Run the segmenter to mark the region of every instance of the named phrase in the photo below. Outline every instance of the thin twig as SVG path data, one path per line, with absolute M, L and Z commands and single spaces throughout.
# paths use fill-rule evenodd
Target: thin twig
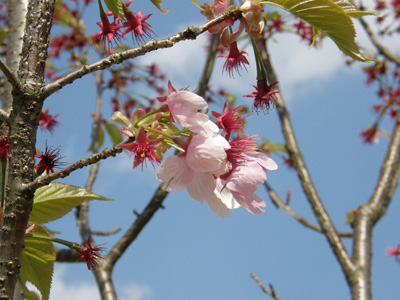
M 64 178 L 73 172 L 77 170 L 96 163 L 101 160 L 106 159 L 110 157 L 115 156 L 124 150 L 115 145 L 111 149 L 106 148 L 100 152 L 93 154 L 87 158 L 82 159 L 71 165 L 61 170 L 54 173 L 46 174 L 48 175 L 37 177 L 33 182 L 24 185 L 24 189 L 36 189 L 43 186 L 47 185 L 53 181 L 57 179 Z
M 117 233 L 121 231 L 121 228 L 117 227 L 119 228 L 114 228 L 113 230 L 107 231 L 95 231 L 91 230 L 91 234 L 93 235 L 100 236 L 109 236 Z
M 320 227 L 313 224 L 308 221 L 299 215 L 294 211 L 293 211 L 291 207 L 283 202 L 278 195 L 266 181 L 264 184 L 273 203 L 280 208 L 291 217 L 306 227 L 320 233 L 324 233 Z M 353 237 L 353 233 L 349 232 L 338 232 L 339 236 L 347 238 L 349 238 Z
M 59 262 L 67 262 L 71 263 L 78 262 L 84 262 L 84 260 L 77 261 L 82 256 L 77 251 L 70 249 L 63 249 L 55 248 L 56 256 L 56 261 Z
M 17 78 L 8 67 L 2 59 L 0 59 L 0 69 L 3 73 L 12 86 L 13 87 L 17 86 L 19 83 L 18 79 Z
M 149 52 L 159 49 L 172 47 L 178 42 L 185 40 L 196 39 L 198 35 L 202 34 L 210 28 L 226 20 L 234 18 L 237 19 L 241 17 L 241 12 L 238 7 L 224 13 L 220 16 L 198 27 L 190 27 L 173 36 L 160 40 L 152 40 L 139 47 L 118 53 L 113 54 L 108 57 L 90 65 L 86 65 L 75 71 L 46 86 L 43 94 L 45 98 L 67 85 L 84 76 L 90 73 L 108 68 L 113 65 L 122 63 L 126 60 L 142 56 Z
M 219 35 L 217 34 L 213 34 L 215 35 L 212 35 L 208 53 L 205 65 L 203 69 L 203 72 L 198 85 L 197 94 L 201 96 L 202 97 L 204 97 L 207 90 L 209 81 L 211 77 L 211 74 L 214 68 L 214 65 L 217 51 L 217 47 L 220 41 L 219 39 Z
M 369 24 L 362 18 L 359 19 L 359 20 L 362 26 L 366 32 L 368 37 L 379 53 L 389 60 L 396 64 L 398 66 L 400 66 L 400 58 L 395 55 L 386 47 L 381 44 L 379 40 L 373 32 L 369 26 Z
M 262 290 L 263 292 L 267 294 L 271 297 L 276 300 L 280 300 L 279 296 L 276 293 L 272 285 L 273 284 L 269 284 L 271 290 L 269 290 L 264 286 L 260 280 L 255 274 L 256 273 L 251 272 L 251 277 Z
M 285 139 L 288 152 L 301 184 L 304 192 L 323 231 L 335 255 L 339 262 L 346 277 L 349 283 L 353 280 L 353 275 L 356 271 L 356 267 L 352 261 L 343 242 L 340 237 L 329 215 L 320 198 L 312 180 L 298 145 L 288 111 L 285 104 L 281 93 L 275 95 L 276 99 L 275 103 L 281 124 L 283 135 Z M 269 83 L 277 82 L 278 80 L 273 67 L 271 63 L 267 48 L 267 41 L 261 43 L 261 53 L 264 64 L 267 69 L 267 75 Z M 279 90 L 279 85 L 273 86 Z

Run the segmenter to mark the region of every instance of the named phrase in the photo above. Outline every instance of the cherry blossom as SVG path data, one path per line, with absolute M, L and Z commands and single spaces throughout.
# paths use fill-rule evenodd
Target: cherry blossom
M 245 121 L 246 117 L 243 116 L 242 113 L 244 107 L 240 106 L 235 108 L 234 107 L 229 109 L 227 107 L 227 103 L 225 103 L 222 114 L 213 111 L 212 114 L 216 120 L 216 124 L 219 128 L 223 130 L 221 135 L 229 140 L 230 135 L 234 132 L 237 133 L 244 130 L 245 126 Z
M 265 79 L 257 81 L 257 86 L 252 86 L 257 90 L 251 94 L 243 96 L 246 97 L 254 97 L 253 107 L 255 111 L 263 110 L 268 111 L 273 105 L 273 100 L 275 100 L 275 94 L 280 92 L 276 91 L 272 91 L 272 87 L 278 83 L 279 82 L 275 82 L 270 85 L 267 83 L 267 79 L 265 77 Z
M 60 114 L 53 116 L 49 114 L 49 108 L 44 111 L 41 112 L 39 119 L 39 126 L 40 126 L 42 131 L 47 129 L 50 133 L 52 133 L 55 127 L 61 124 L 55 119 L 58 118 Z
M 132 1 L 128 1 L 127 4 L 123 5 L 124 14 L 127 20 L 123 25 L 127 29 L 121 34 L 123 38 L 127 33 L 132 32 L 137 42 L 144 42 L 144 36 L 150 37 L 154 33 L 151 28 L 153 27 L 146 22 L 150 18 L 151 14 L 144 17 L 141 9 L 136 15 L 127 8 Z
M 229 202 L 232 196 L 236 201 L 239 204 L 248 211 L 254 214 L 260 214 L 265 211 L 262 208 L 266 206 L 265 202 L 261 198 L 254 194 L 257 189 L 257 185 L 262 184 L 267 178 L 265 170 L 275 170 L 278 168 L 275 162 L 265 154 L 253 151 L 243 153 L 247 163 L 242 163 L 235 166 L 225 181 L 224 187 L 226 190 L 225 198 L 227 194 Z M 221 191 L 217 191 L 222 196 Z
M 160 138 L 152 140 L 148 139 L 145 129 L 141 127 L 137 136 L 135 142 L 119 145 L 120 148 L 127 150 L 131 152 L 130 156 L 135 155 L 133 168 L 137 168 L 140 165 L 142 165 L 142 172 L 143 170 L 143 163 L 144 165 L 148 159 L 154 168 L 154 163 L 160 163 L 161 161 L 157 153 L 157 149 L 161 144 L 164 138 Z
M 59 148 L 52 149 L 54 148 L 50 147 L 47 147 L 47 143 L 46 145 L 45 150 L 42 154 L 35 154 L 36 158 L 40 159 L 39 163 L 34 167 L 34 169 L 39 175 L 45 172 L 50 173 L 54 173 L 54 168 L 60 167 L 61 166 L 66 164 L 64 162 L 60 162 L 61 157 Z
M 95 23 L 102 29 L 92 38 L 96 41 L 97 40 L 102 40 L 105 44 L 106 40 L 110 46 L 112 42 L 114 40 L 118 41 L 119 42 L 121 38 L 119 31 L 123 26 L 118 24 L 120 20 L 120 18 L 114 18 L 114 20 L 110 25 L 110 23 L 106 15 L 105 15 L 101 17 L 102 22 Z
M 0 134 L 0 161 L 6 161 L 9 154 L 9 141 L 8 134 L 4 133 Z
M 176 92 L 172 92 L 166 99 L 166 103 L 170 111 L 174 121 L 179 125 L 193 132 L 198 133 L 203 132 L 214 133 L 218 132 L 218 128 L 209 118 L 206 114 L 198 112 L 199 111 L 208 109 L 208 105 L 206 101 L 201 97 L 191 92 L 187 91 L 178 91 Z
M 229 215 L 227 206 L 222 202 L 217 199 L 214 193 L 215 185 L 214 174 L 223 174 L 227 172 L 226 155 L 226 149 L 229 149 L 229 143 L 222 137 L 218 135 L 211 135 L 205 136 L 200 134 L 190 138 L 186 145 L 180 144 L 187 151 L 177 156 L 169 156 L 161 165 L 157 173 L 157 179 L 162 182 L 169 183 L 166 191 L 173 192 L 179 192 L 186 188 L 190 196 L 201 203 L 205 201 L 213 212 L 223 218 Z
M 245 64 L 249 65 L 249 63 L 247 59 L 244 55 L 244 54 L 248 54 L 244 51 L 239 51 L 236 40 L 235 42 L 230 43 L 229 48 L 229 54 L 227 55 L 221 55 L 217 57 L 226 58 L 226 62 L 224 64 L 223 69 L 227 71 L 231 77 L 235 77 L 233 75 L 233 71 L 236 70 L 236 72 L 240 75 L 239 69 L 241 69 L 243 65 L 243 67 L 247 70 Z
M 91 270 L 91 266 L 95 268 L 98 264 L 100 259 L 103 257 L 99 254 L 105 250 L 103 247 L 95 247 L 93 248 L 91 244 L 91 238 L 89 237 L 87 242 L 87 246 L 86 247 L 82 246 L 79 247 L 82 247 L 78 250 L 76 250 L 80 255 L 81 253 L 81 257 L 78 258 L 77 261 L 84 260 L 86 261 L 88 270 Z

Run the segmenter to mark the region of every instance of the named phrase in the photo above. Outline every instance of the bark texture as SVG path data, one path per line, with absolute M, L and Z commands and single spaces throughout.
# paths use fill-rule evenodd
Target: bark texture
M 9 142 L 10 146 L 9 167 L 6 191 L 5 210 L 2 228 L 0 232 L 0 299 L 12 299 L 13 293 L 21 266 L 20 261 L 26 228 L 33 202 L 34 189 L 27 189 L 23 187 L 33 181 L 33 173 L 36 138 L 39 117 L 43 106 L 44 68 L 47 57 L 47 50 L 54 9 L 55 0 L 44 0 L 40 1 L 32 0 L 29 4 L 26 19 L 26 26 L 23 41 L 22 51 L 18 74 L 19 85 L 13 91 L 12 110 L 8 124 L 9 128 Z

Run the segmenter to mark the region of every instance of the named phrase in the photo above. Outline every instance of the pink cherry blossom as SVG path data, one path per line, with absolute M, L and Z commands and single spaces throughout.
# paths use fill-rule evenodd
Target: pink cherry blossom
M 206 136 L 200 134 L 190 138 L 186 147 L 184 147 L 186 151 L 178 156 L 169 156 L 161 165 L 157 173 L 157 179 L 162 182 L 169 183 L 167 191 L 172 192 L 179 192 L 186 188 L 190 196 L 201 203 L 206 201 L 212 211 L 217 214 L 222 218 L 228 216 L 228 207 L 214 195 L 215 185 L 214 174 L 227 173 L 227 168 L 226 159 L 227 155 L 225 150 L 229 148 L 229 144 L 225 139 L 218 135 Z
M 140 11 L 135 15 L 133 12 L 129 11 L 126 7 L 126 10 L 124 14 L 127 20 L 127 22 L 125 22 L 123 26 L 127 28 L 122 34 L 122 38 L 123 37 L 128 33 L 132 31 L 135 38 L 137 42 L 144 42 L 144 36 L 151 37 L 154 33 L 151 28 L 153 27 L 146 22 L 150 17 L 152 15 L 150 14 L 144 17 L 143 17 L 142 11 Z
M 265 171 L 268 170 L 277 170 L 277 165 L 273 160 L 263 153 L 252 151 L 242 154 L 246 161 L 236 165 L 234 167 L 225 181 L 224 188 L 232 194 L 230 196 L 228 192 L 224 197 L 233 197 L 240 205 L 253 214 L 260 214 L 265 211 L 262 208 L 266 206 L 265 202 L 254 193 L 257 189 L 257 185 L 262 184 L 267 178 Z M 221 193 L 217 189 L 216 193 Z
M 84 260 L 86 261 L 88 270 L 91 270 L 91 266 L 92 267 L 96 268 L 99 264 L 99 260 L 102 259 L 101 252 L 105 251 L 105 248 L 101 247 L 93 247 L 92 248 L 90 236 L 87 241 L 87 245 L 86 247 L 82 246 L 81 245 L 79 250 L 75 250 L 81 255 L 77 260 L 77 261 Z
M 277 91 L 272 91 L 272 87 L 278 83 L 279 82 L 275 82 L 270 85 L 267 83 L 267 79 L 265 77 L 265 79 L 257 81 L 257 86 L 252 86 L 257 90 L 252 93 L 253 94 L 246 95 L 243 97 L 254 97 L 253 107 L 255 111 L 264 110 L 268 111 L 274 104 L 272 101 L 276 99 L 275 96 L 276 93 L 280 93 Z
M 397 248 L 392 247 L 388 247 L 386 251 L 386 256 L 395 256 L 396 261 L 400 263 L 400 257 L 399 259 L 400 253 L 400 245 L 398 245 Z
M 218 126 L 213 123 L 206 114 L 197 111 L 208 109 L 208 105 L 206 101 L 201 97 L 191 92 L 187 91 L 176 91 L 178 92 L 173 92 L 167 97 L 166 102 L 173 118 L 175 122 L 179 125 L 188 129 L 196 133 L 204 132 L 213 133 L 211 132 L 218 133 Z
M 105 15 L 101 17 L 102 22 L 95 23 L 100 27 L 100 31 L 92 38 L 96 41 L 98 40 L 102 40 L 104 44 L 107 41 L 110 46 L 115 39 L 118 43 L 121 39 L 121 36 L 119 32 L 119 30 L 124 26 L 118 24 L 120 20 L 120 18 L 114 18 L 114 21 L 110 24 L 108 17 Z
M 248 54 L 244 51 L 239 51 L 236 40 L 235 42 L 230 43 L 229 46 L 229 54 L 227 55 L 221 55 L 217 57 L 226 58 L 226 60 L 224 64 L 223 69 L 228 72 L 230 77 L 234 77 L 233 73 L 234 69 L 240 76 L 239 68 L 240 70 L 243 66 L 246 71 L 247 71 L 245 64 L 249 65 L 249 63 L 247 59 L 244 55 L 244 54 Z
M 226 102 L 225 102 L 222 114 L 213 111 L 212 114 L 216 120 L 216 124 L 219 128 L 223 130 L 221 135 L 229 140 L 231 133 L 238 133 L 244 130 L 246 117 L 243 114 L 243 106 L 228 108 Z
M 134 168 L 136 168 L 140 165 L 142 165 L 142 172 L 143 170 L 143 164 L 147 164 L 147 159 L 154 167 L 154 163 L 160 163 L 161 161 L 157 153 L 157 148 L 162 144 L 163 138 L 156 139 L 152 140 L 147 137 L 145 129 L 141 127 L 137 136 L 135 142 L 123 144 L 119 145 L 120 148 L 125 149 L 132 152 L 130 156 L 135 155 L 134 162 Z M 133 132 L 124 129 L 124 135 L 129 135 Z

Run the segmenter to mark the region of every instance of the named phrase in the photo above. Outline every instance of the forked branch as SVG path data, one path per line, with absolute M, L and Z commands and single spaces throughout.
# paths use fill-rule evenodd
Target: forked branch
M 351 282 L 356 268 L 351 259 L 333 223 L 320 198 L 312 180 L 298 145 L 288 111 L 285 104 L 281 93 L 277 94 L 275 103 L 281 124 L 283 135 L 285 139 L 289 155 L 298 176 L 304 192 L 311 206 L 324 234 L 327 238 L 332 250 L 337 258 L 348 281 Z M 267 40 L 260 44 L 262 60 L 267 70 L 268 81 L 271 83 L 279 81 L 278 80 L 271 62 L 267 48 Z M 274 86 L 279 89 L 278 85 Z

